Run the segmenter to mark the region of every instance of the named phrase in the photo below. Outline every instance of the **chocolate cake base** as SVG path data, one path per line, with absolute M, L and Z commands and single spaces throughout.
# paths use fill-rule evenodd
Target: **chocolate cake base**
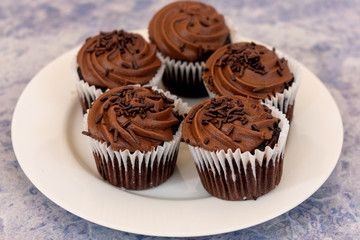
M 107 181 L 111 184 L 118 187 L 122 187 L 129 190 L 142 190 L 151 188 L 159 185 L 167 180 L 173 173 L 176 165 L 176 161 L 178 153 L 178 149 L 174 154 L 163 156 L 159 159 L 156 157 L 152 165 L 146 166 L 144 161 L 141 162 L 140 167 L 138 158 L 135 159 L 133 168 L 129 157 L 126 161 L 126 170 L 124 164 L 118 164 L 122 161 L 118 159 L 115 154 L 114 161 L 109 160 L 107 161 L 100 156 L 96 153 L 93 153 L 96 163 L 97 169 L 103 179 Z M 170 159 L 163 159 L 165 158 L 172 158 Z M 107 157 L 110 159 L 110 156 Z
M 203 169 L 196 164 L 196 167 L 201 180 L 202 184 L 209 194 L 215 197 L 226 200 L 248 200 L 252 199 L 256 200 L 258 197 L 263 195 L 274 189 L 279 183 L 281 179 L 283 167 L 283 160 L 282 156 L 278 161 L 270 160 L 266 167 L 266 159 L 261 166 L 257 160 L 255 166 L 256 178 L 254 177 L 252 167 L 249 161 L 246 166 L 246 169 L 241 162 L 239 170 L 236 166 L 235 160 L 233 160 L 232 164 L 235 168 L 231 170 L 229 163 L 225 161 L 226 168 L 226 177 L 222 169 L 219 173 L 216 169 Z M 232 174 L 235 173 L 235 182 L 233 179 Z
M 166 66 L 162 80 L 165 87 L 172 93 L 181 96 L 186 97 L 190 97 L 195 98 L 209 96 L 206 90 L 201 76 L 202 74 L 201 70 L 197 68 L 194 70 L 190 70 L 188 76 L 184 73 L 180 73 L 180 69 L 174 67 L 170 70 L 171 66 Z

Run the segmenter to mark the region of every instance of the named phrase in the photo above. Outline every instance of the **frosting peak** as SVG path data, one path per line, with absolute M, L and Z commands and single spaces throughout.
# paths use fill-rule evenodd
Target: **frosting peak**
M 160 60 L 156 55 L 156 47 L 152 44 L 147 43 L 143 37 L 138 34 L 128 33 L 123 30 L 115 30 L 111 32 L 100 32 L 99 35 L 89 38 L 81 48 L 77 56 L 77 62 L 84 80 L 90 84 L 99 87 L 111 88 L 131 84 L 147 84 L 153 77 L 162 64 Z
M 258 100 L 237 96 L 222 96 L 207 100 L 199 104 L 192 109 L 184 120 L 182 131 L 184 141 L 192 146 L 197 146 L 210 151 L 223 150 L 227 151 L 229 149 L 235 151 L 238 147 L 243 152 L 247 151 L 251 152 L 257 149 L 264 150 L 266 146 L 272 147 L 276 143 L 279 131 L 277 126 L 280 120 L 272 116 L 271 111 L 268 107 L 261 104 Z
M 155 147 L 167 141 L 171 141 L 180 123 L 176 113 L 172 109 L 174 105 L 174 100 L 166 97 L 164 94 L 153 90 L 149 87 L 124 86 L 112 89 L 106 92 L 98 98 L 90 109 L 88 116 L 88 132 L 84 133 L 101 142 L 107 142 L 115 151 L 128 149 L 131 152 L 138 151 L 150 151 Z
M 213 7 L 200 2 L 190 1 L 178 1 L 167 5 L 158 11 L 152 19 L 149 25 L 149 37 L 151 41 L 156 44 L 160 52 L 165 56 L 178 60 L 191 61 L 204 60 L 213 52 L 228 41 L 230 30 L 225 24 L 224 17 L 217 12 Z
M 287 60 L 283 58 L 279 59 L 274 49 L 270 50 L 263 46 L 252 42 L 240 42 L 226 45 L 220 48 L 210 56 L 206 63 L 203 73 L 203 78 L 209 90 L 219 95 L 237 95 L 248 96 L 259 99 L 264 99 L 274 95 L 278 92 L 280 93 L 290 86 L 294 77 L 287 64 Z

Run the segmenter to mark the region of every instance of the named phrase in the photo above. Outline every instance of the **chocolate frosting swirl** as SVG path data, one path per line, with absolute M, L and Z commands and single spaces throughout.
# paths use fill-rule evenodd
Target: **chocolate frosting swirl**
M 147 84 L 153 77 L 162 64 L 160 60 L 156 55 L 156 46 L 152 44 L 147 43 L 141 35 L 137 34 L 128 33 L 122 30 L 115 30 L 111 32 L 100 32 L 100 34 L 88 39 L 77 54 L 77 62 L 84 80 L 90 84 L 99 87 L 112 88 L 129 84 Z
M 104 93 L 95 101 L 88 114 L 88 132 L 83 133 L 101 142 L 105 142 L 112 147 L 114 151 L 124 150 L 128 149 L 130 152 L 141 151 L 151 151 L 155 147 L 173 139 L 173 135 L 180 123 L 176 113 L 172 109 L 174 105 L 174 100 L 166 97 L 163 93 L 153 90 L 149 87 L 124 86 L 112 89 Z
M 279 59 L 274 49 L 270 50 L 263 46 L 252 42 L 240 42 L 226 45 L 220 48 L 210 56 L 206 63 L 203 73 L 203 78 L 206 85 L 210 91 L 220 95 L 237 95 L 248 96 L 259 99 L 264 99 L 273 96 L 277 93 L 281 93 L 292 84 L 294 76 L 290 71 L 287 62 L 284 58 Z
M 203 60 L 204 56 L 208 56 L 217 49 L 225 44 L 229 39 L 230 30 L 225 24 L 224 17 L 217 12 L 213 7 L 203 3 L 192 1 L 178 1 L 167 5 L 157 12 L 152 19 L 149 25 L 149 37 L 151 41 L 156 44 L 159 50 L 164 56 L 168 56 L 173 59 L 179 60 L 190 61 Z
M 280 130 L 278 127 L 279 119 L 272 116 L 271 111 L 267 106 L 260 104 L 259 100 L 237 96 L 220 96 L 220 97 L 209 99 L 195 106 L 189 113 L 185 119 L 183 124 L 182 131 L 184 141 L 192 146 L 200 147 L 210 151 L 222 150 L 226 151 L 230 149 L 235 152 L 238 147 L 243 152 L 249 151 L 252 152 L 256 149 L 264 150 L 266 146 L 273 147 L 278 138 Z

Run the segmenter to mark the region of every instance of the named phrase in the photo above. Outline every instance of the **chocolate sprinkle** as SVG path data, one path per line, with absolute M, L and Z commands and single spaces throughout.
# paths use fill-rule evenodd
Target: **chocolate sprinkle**
M 186 46 L 186 44 L 185 43 L 181 43 L 181 45 L 179 47 L 180 51 L 183 52 L 184 52 L 184 50 Z
M 133 70 L 134 69 L 138 69 L 138 66 L 135 60 L 134 62 L 133 60 L 132 65 Z
M 239 138 L 236 137 L 234 138 L 233 139 L 234 142 L 238 142 L 239 143 L 243 141 Z
M 213 78 L 214 77 L 210 76 L 209 75 L 208 82 L 210 86 L 214 86 L 214 83 Z
M 110 106 L 110 104 L 108 101 L 103 108 L 106 112 L 109 108 Z
M 122 62 L 124 63 L 121 63 L 121 67 L 122 66 L 125 68 L 130 68 L 130 65 L 126 63 Z
M 221 129 L 223 125 L 223 120 L 221 119 L 220 118 L 219 123 L 217 127 L 219 129 Z
M 103 52 L 105 51 L 96 51 L 95 54 L 97 57 L 105 53 Z
M 123 123 L 121 127 L 124 128 L 125 128 L 130 125 L 131 122 L 128 120 L 127 121 Z
M 106 68 L 105 72 L 105 76 L 106 78 L 109 74 L 110 70 L 107 68 Z
M 203 55 L 205 51 L 204 52 L 204 47 L 203 49 L 202 45 L 199 45 L 198 50 L 198 55 L 201 56 Z
M 244 107 L 244 105 L 240 99 L 237 100 L 237 105 L 240 107 Z
M 87 136 L 91 136 L 91 134 L 90 133 L 86 131 L 82 131 L 82 134 Z
M 103 114 L 101 112 L 99 116 L 96 120 L 95 123 L 98 124 L 101 120 L 103 118 Z
M 101 98 L 100 101 L 105 102 L 108 98 L 108 96 L 105 96 Z
M 199 21 L 201 25 L 205 27 L 209 27 L 211 25 L 205 21 L 201 20 Z
M 251 126 L 252 130 L 257 131 L 259 132 L 260 130 L 256 124 L 252 124 Z
M 209 121 L 202 120 L 201 123 L 203 125 L 208 125 L 209 123 Z
M 158 100 L 162 98 L 160 95 L 154 95 L 156 94 L 147 96 L 147 98 L 153 99 L 154 100 Z
M 264 111 L 268 113 L 271 113 L 273 111 L 271 109 L 264 106 Z
M 203 106 L 204 105 L 200 104 L 192 111 L 191 115 L 188 116 L 188 119 L 191 120 L 194 118 L 198 110 L 199 111 Z
M 229 136 L 235 128 L 234 124 L 233 126 L 232 124 L 227 130 L 225 133 L 228 137 Z
M 244 74 L 245 70 L 245 66 L 243 64 L 240 69 L 239 77 L 240 76 L 241 78 Z

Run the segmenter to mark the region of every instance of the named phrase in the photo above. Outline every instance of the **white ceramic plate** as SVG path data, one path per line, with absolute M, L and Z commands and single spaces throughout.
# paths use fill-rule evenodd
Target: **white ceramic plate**
M 82 113 L 72 77 L 70 64 L 78 49 L 73 49 L 51 62 L 34 77 L 23 92 L 18 102 L 14 113 L 12 125 L 12 139 L 15 152 L 22 169 L 35 186 L 46 196 L 61 207 L 89 221 L 111 228 L 139 234 L 162 236 L 197 236 L 217 234 L 242 229 L 264 222 L 290 210 L 308 198 L 324 183 L 336 165 L 342 147 L 343 131 L 341 117 L 335 102 L 325 87 L 316 76 L 303 66 L 303 80 L 298 94 L 294 116 L 286 149 L 282 180 L 276 189 L 256 200 L 232 202 L 210 197 L 203 188 L 196 172 L 194 163 L 187 147 L 182 143 L 175 173 L 168 181 L 154 189 L 142 191 L 127 191 L 116 188 L 102 180 L 96 169 L 87 137 L 82 135 Z M 187 98 L 192 106 L 197 102 Z

